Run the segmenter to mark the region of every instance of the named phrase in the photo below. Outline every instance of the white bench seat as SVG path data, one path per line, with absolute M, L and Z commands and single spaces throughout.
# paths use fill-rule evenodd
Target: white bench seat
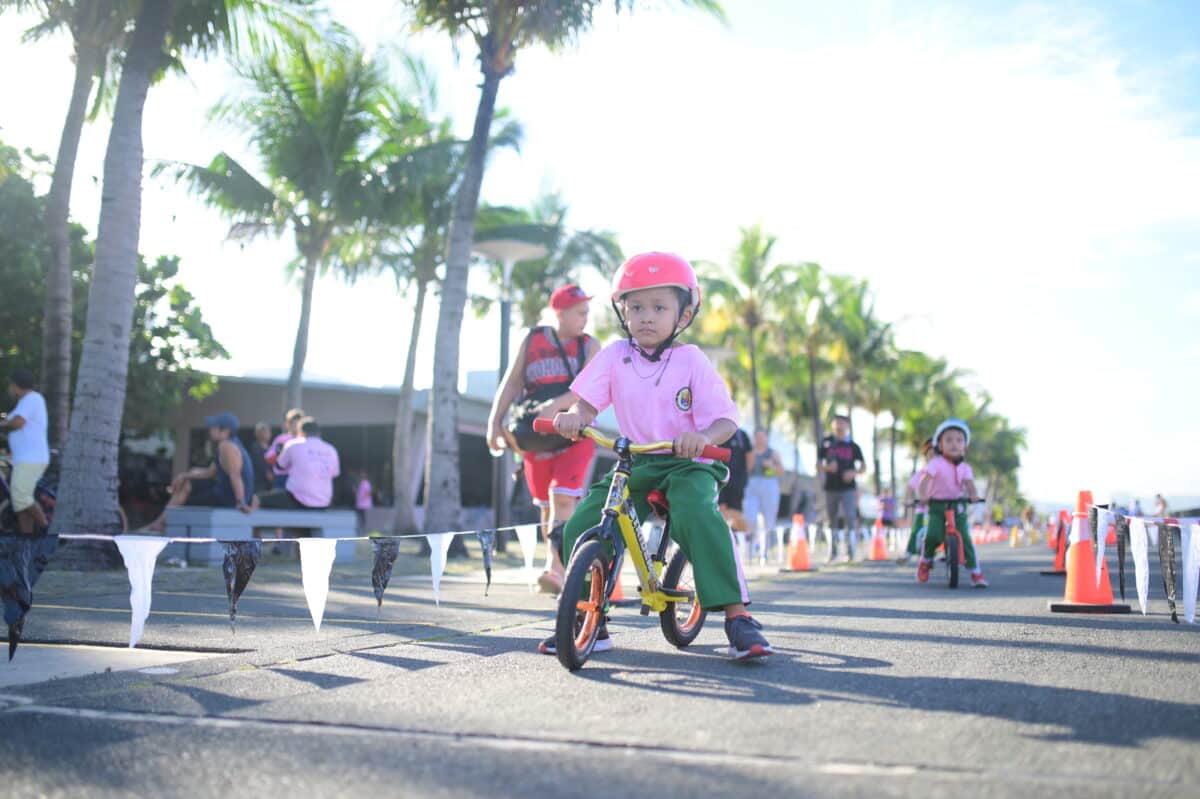
M 235 509 L 185 506 L 167 508 L 165 536 L 176 538 L 216 538 L 224 541 L 253 539 L 255 530 L 261 530 L 266 537 L 273 537 L 276 528 L 306 529 L 315 537 L 343 538 L 357 536 L 357 516 L 353 510 L 292 510 L 260 509 L 247 514 Z M 191 565 L 221 565 L 224 555 L 223 546 L 219 543 L 172 543 L 165 550 L 167 556 L 185 559 Z M 354 559 L 354 543 L 347 543 L 337 547 L 337 561 L 349 561 Z

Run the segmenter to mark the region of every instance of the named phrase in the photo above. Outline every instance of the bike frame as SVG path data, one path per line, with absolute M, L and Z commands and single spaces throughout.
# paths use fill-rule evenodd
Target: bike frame
M 960 531 L 957 528 L 954 508 L 948 508 L 945 512 L 945 519 L 946 527 L 945 536 L 947 539 L 952 536 L 958 539 L 958 561 L 960 566 L 965 566 L 966 562 L 965 554 L 964 541 Z
M 663 589 L 659 579 L 665 566 L 665 555 L 669 540 L 669 524 L 662 537 L 657 552 L 652 556 L 640 531 L 641 524 L 630 497 L 629 483 L 633 462 L 633 455 L 670 449 L 670 441 L 646 445 L 633 445 L 627 438 L 607 439 L 588 427 L 584 433 L 617 454 L 618 462 L 613 475 L 600 526 L 587 531 L 576 541 L 576 547 L 590 540 L 602 540 L 614 548 L 614 555 L 605 586 L 605 597 L 610 596 L 619 577 L 625 551 L 629 551 L 638 579 L 643 615 L 666 610 L 670 603 L 695 600 L 695 591 L 679 591 Z
M 671 452 L 675 446 L 670 440 L 634 445 L 627 437 L 607 438 L 591 427 L 585 427 L 579 432 L 604 448 L 612 450 L 618 457 L 600 525 L 583 533 L 574 546 L 593 540 L 603 541 L 613 547 L 614 557 L 606 578 L 604 599 L 605 611 L 609 609 L 609 598 L 619 577 L 625 550 L 631 551 L 639 583 L 643 616 L 653 611 L 663 613 L 673 602 L 695 602 L 695 591 L 664 588 L 659 578 L 666 567 L 665 555 L 669 540 L 669 519 L 655 556 L 651 556 L 640 532 L 640 521 L 631 500 L 629 487 L 634 455 Z M 701 456 L 726 462 L 730 456 L 729 450 L 706 445 Z M 548 419 L 535 419 L 534 431 L 544 433 L 555 433 L 553 421 Z M 581 610 L 590 611 L 592 601 L 581 602 Z

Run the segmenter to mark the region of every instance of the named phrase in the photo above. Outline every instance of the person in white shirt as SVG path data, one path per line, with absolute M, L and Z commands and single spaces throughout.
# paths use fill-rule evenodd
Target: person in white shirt
M 34 390 L 34 376 L 28 369 L 16 369 L 10 377 L 9 394 L 18 403 L 0 423 L 0 429 L 8 431 L 8 440 L 13 466 L 10 490 L 13 509 L 17 516 L 20 533 L 27 535 L 46 528 L 48 524 L 45 514 L 35 499 L 36 486 L 49 465 L 48 418 L 45 400 L 41 394 Z

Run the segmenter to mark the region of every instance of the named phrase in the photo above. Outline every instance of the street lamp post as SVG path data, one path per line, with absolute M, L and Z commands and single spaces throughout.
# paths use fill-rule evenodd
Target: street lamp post
M 512 304 L 511 289 L 511 276 L 516 263 L 541 258 L 547 254 L 547 248 L 542 245 L 515 239 L 491 239 L 475 242 L 473 249 L 477 255 L 502 263 L 500 340 L 499 364 L 497 374 L 497 392 L 501 388 L 509 361 Z M 509 521 L 506 480 L 512 469 L 512 452 L 507 448 L 494 457 L 492 473 L 493 517 L 495 528 L 507 527 Z

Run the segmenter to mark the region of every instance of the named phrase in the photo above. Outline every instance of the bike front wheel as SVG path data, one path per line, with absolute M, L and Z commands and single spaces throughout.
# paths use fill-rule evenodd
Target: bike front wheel
M 663 575 L 662 584 L 664 588 L 686 590 L 693 592 L 693 598 L 690 602 L 682 601 L 669 603 L 660 614 L 660 623 L 665 637 L 673 645 L 679 648 L 685 648 L 693 642 L 702 628 L 706 618 L 706 613 L 695 593 L 694 579 L 691 566 L 682 549 L 677 549 L 670 561 Z
M 593 651 L 600 628 L 604 621 L 605 587 L 610 562 L 604 542 L 592 540 L 576 547 L 567 568 L 558 606 L 555 635 L 556 653 L 561 664 L 570 671 L 576 671 L 584 665 Z
M 958 587 L 959 577 L 960 555 L 961 540 L 955 535 L 947 535 L 944 543 L 946 557 L 948 580 L 948 587 L 953 589 Z

